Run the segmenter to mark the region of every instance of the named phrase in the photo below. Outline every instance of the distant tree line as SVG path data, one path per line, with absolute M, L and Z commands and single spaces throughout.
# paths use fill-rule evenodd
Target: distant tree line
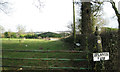
M 31 33 L 33 34 L 29 33 L 19 34 L 15 32 L 4 32 L 4 35 L 3 33 L 2 38 L 33 38 L 37 39 L 44 38 L 48 37 L 48 38 L 52 37 L 53 38 L 58 38 L 65 37 L 69 35 L 69 33 L 61 33 L 59 34 L 51 32 L 46 32 L 39 34 L 35 34 Z

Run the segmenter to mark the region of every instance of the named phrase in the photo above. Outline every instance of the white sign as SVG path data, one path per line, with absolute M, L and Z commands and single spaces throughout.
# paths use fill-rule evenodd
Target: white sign
M 101 53 L 93 53 L 93 61 L 98 61 L 105 60 L 109 60 L 109 52 L 103 52 Z
M 80 43 L 76 43 L 77 46 L 80 46 Z

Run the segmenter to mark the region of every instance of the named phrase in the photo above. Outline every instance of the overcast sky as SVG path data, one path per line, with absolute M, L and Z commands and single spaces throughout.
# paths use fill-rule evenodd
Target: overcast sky
M 35 5 L 38 5 L 37 0 L 9 0 L 12 4 L 12 8 L 13 8 L 10 14 L 7 15 L 2 12 L 0 12 L 0 25 L 2 25 L 5 29 L 6 31 L 10 30 L 13 31 L 17 31 L 16 28 L 18 24 L 22 25 L 26 27 L 26 31 L 32 31 L 30 30 L 35 31 L 63 31 L 68 30 L 67 25 L 72 22 L 72 16 L 73 18 L 72 13 L 73 15 L 72 10 L 72 0 L 42 0 L 44 1 L 43 4 L 44 5 L 40 10 L 35 7 Z M 116 17 L 114 17 L 115 15 L 114 10 L 112 8 L 110 3 L 105 3 L 104 10 L 104 18 L 108 20 L 110 22 L 105 26 L 116 28 L 118 27 L 118 25 Z M 118 5 L 117 6 L 118 8 Z

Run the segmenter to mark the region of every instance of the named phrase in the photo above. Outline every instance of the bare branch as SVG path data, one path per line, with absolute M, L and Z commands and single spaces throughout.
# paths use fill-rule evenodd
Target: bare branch
M 93 2 L 92 7 L 92 14 L 96 17 L 101 15 L 100 12 L 101 14 L 103 2 Z
M 7 11 L 11 11 L 8 9 L 10 9 L 9 6 L 9 2 L 0 2 L 0 10 L 6 14 L 10 13 Z
M 3 2 L 1 3 L 0 4 L 1 5 L 8 4 L 8 2 Z
M 117 16 L 119 15 L 118 11 L 115 5 L 115 2 L 109 2 L 112 4 L 112 8 L 113 8 Z
M 33 5 L 40 10 L 42 6 L 43 8 L 44 6 L 44 2 L 43 2 L 40 0 L 34 0 Z

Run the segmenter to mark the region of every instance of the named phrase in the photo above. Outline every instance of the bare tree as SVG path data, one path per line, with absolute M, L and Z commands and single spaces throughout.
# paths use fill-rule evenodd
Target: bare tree
M 33 5 L 40 10 L 41 10 L 41 8 L 45 6 L 44 1 L 45 0 L 33 0 Z
M 120 29 L 120 15 L 118 11 L 114 1 L 109 3 L 113 4 L 112 5 L 112 9 L 113 8 L 117 17 L 119 26 L 119 31 Z
M 3 26 L 1 24 L 0 26 L 0 33 L 3 33 L 5 30 Z
M 20 35 L 24 33 L 25 33 L 26 28 L 25 27 L 25 26 L 19 24 L 17 27 L 18 34 Z
M 3 26 L 0 25 L 0 37 L 4 36 L 3 35 L 4 30 L 5 30 Z
M 32 29 L 29 31 L 29 34 L 34 35 L 34 33 Z
M 11 5 L 9 1 L 1 0 L 0 1 L 0 11 L 4 12 L 6 14 L 10 13 L 11 9 L 12 11 Z
M 95 26 L 99 27 L 103 27 L 105 24 L 106 26 L 106 24 L 108 21 L 100 16 L 99 16 L 95 19 L 94 23 L 95 21 Z

